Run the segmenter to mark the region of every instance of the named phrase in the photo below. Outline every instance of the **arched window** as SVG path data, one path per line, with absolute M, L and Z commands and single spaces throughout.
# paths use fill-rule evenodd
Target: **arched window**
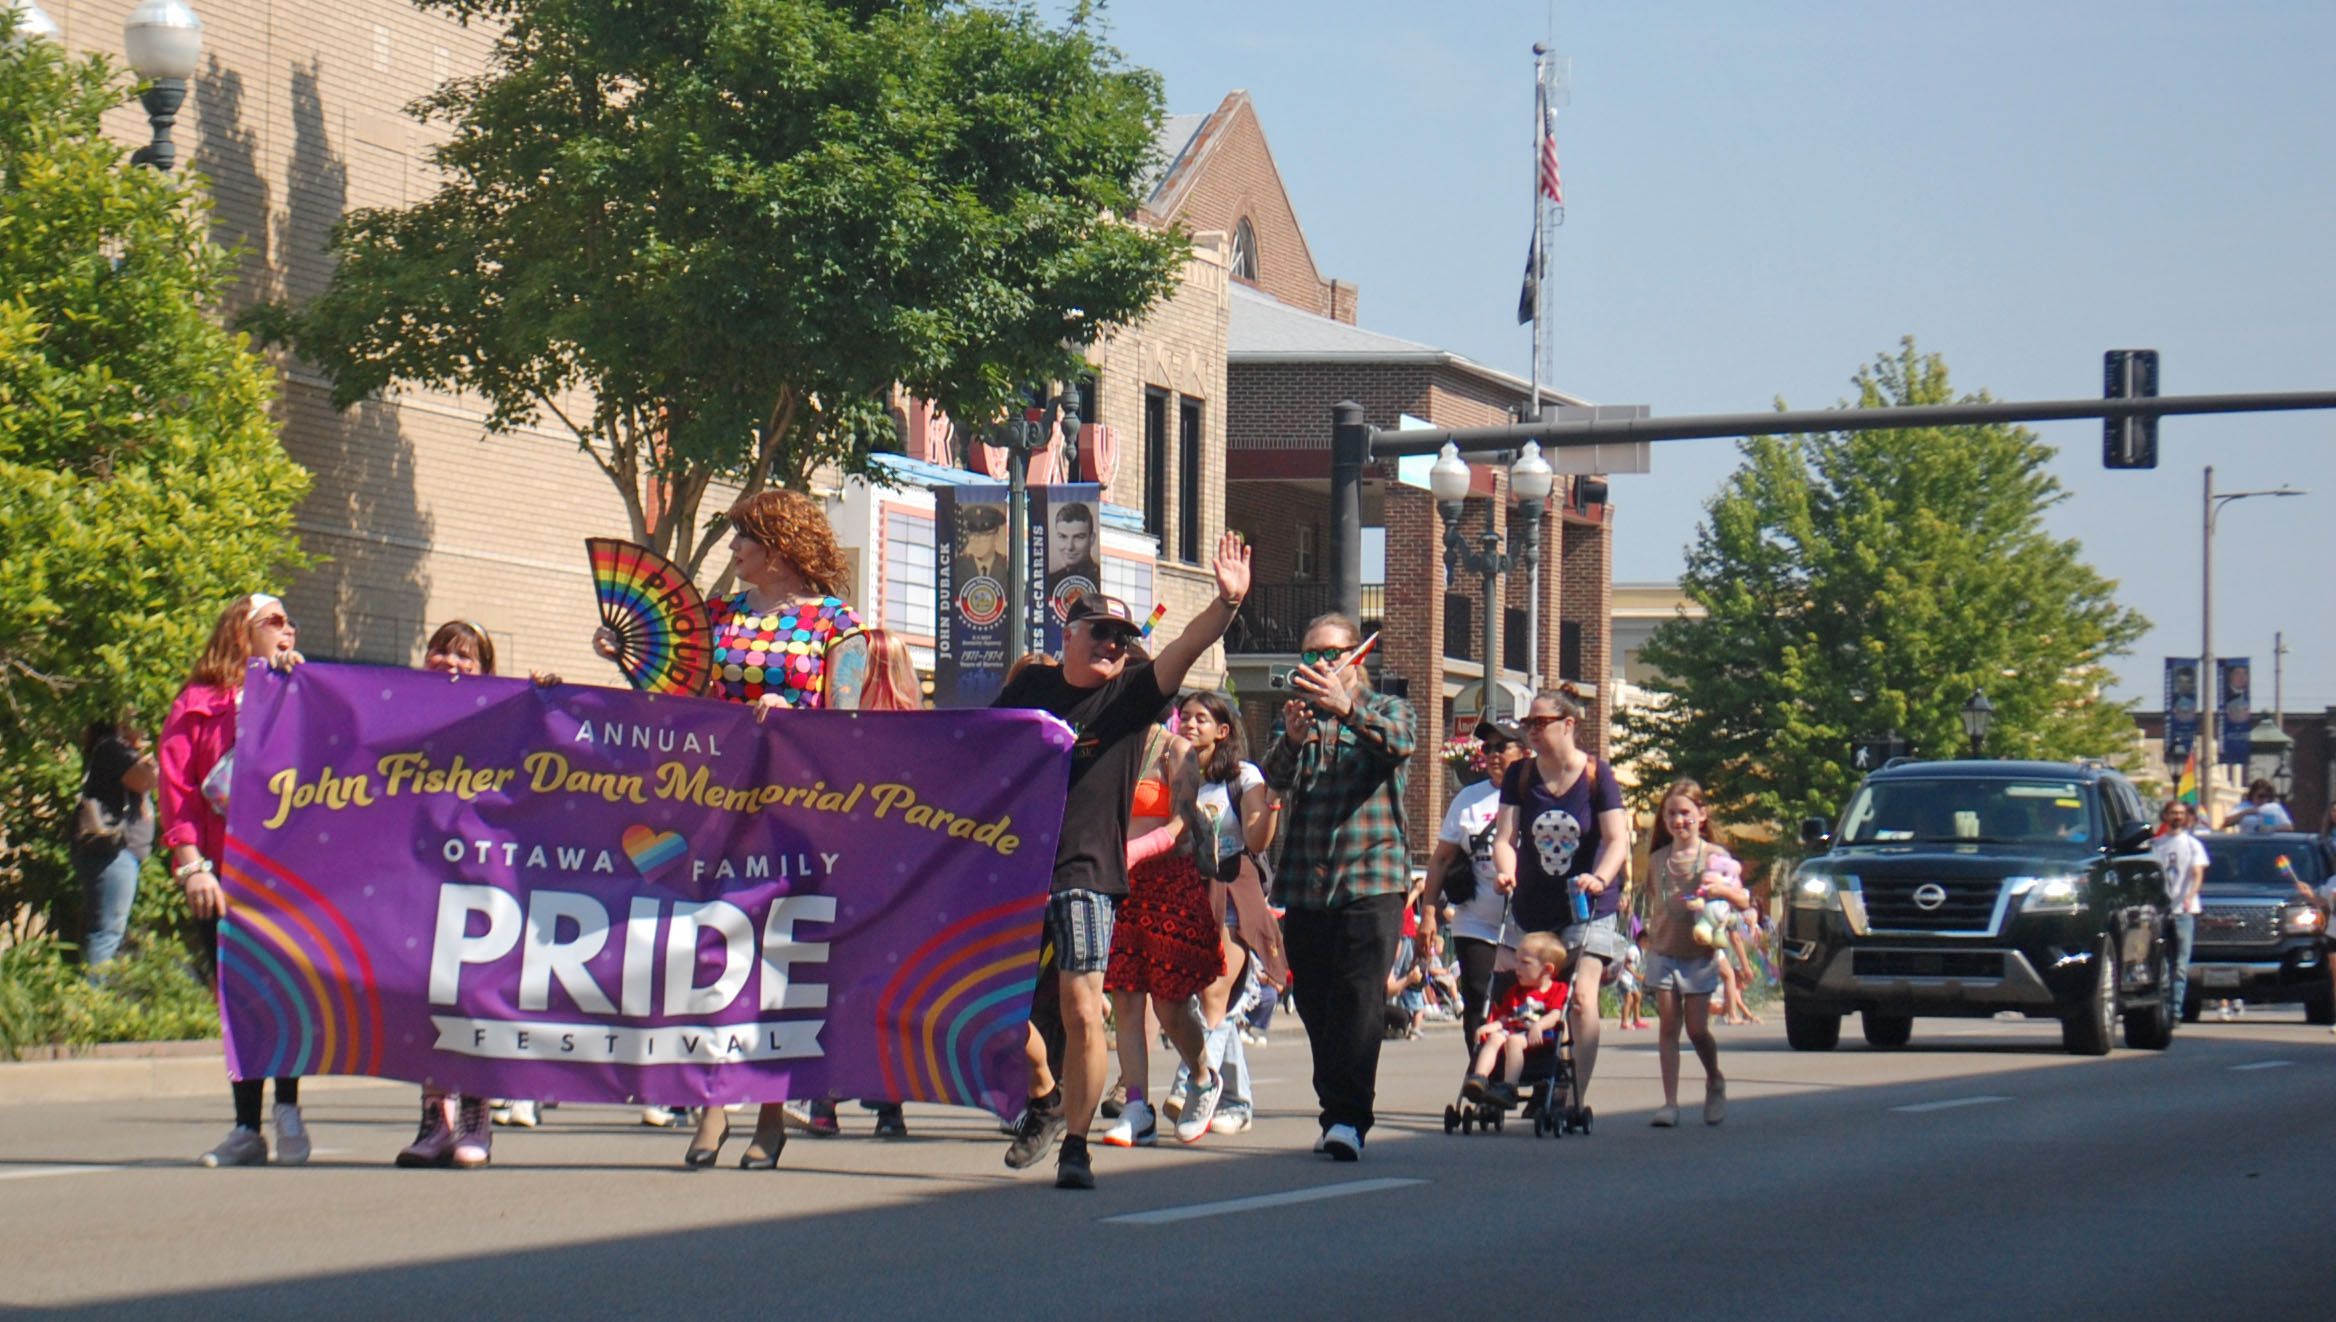
M 1232 238 L 1231 261 L 1231 273 L 1234 277 L 1254 283 L 1257 279 L 1257 251 L 1254 231 L 1248 219 L 1244 217 L 1237 222 Z

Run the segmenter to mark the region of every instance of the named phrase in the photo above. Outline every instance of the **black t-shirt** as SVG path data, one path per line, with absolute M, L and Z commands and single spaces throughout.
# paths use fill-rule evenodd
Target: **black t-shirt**
M 1054 867 L 1053 892 L 1082 889 L 1119 897 L 1127 893 L 1125 849 L 1132 800 L 1148 730 L 1166 715 L 1171 696 L 1160 692 L 1151 663 L 1132 666 L 1101 687 L 1082 689 L 1070 685 L 1059 666 L 1031 666 L 998 696 L 992 706 L 1044 710 L 1067 722 L 1076 734 L 1068 792 Z

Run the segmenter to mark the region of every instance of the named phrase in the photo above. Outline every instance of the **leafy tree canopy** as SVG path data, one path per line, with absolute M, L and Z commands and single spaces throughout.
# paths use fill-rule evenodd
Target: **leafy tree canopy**
M 309 479 L 284 453 L 270 416 L 275 373 L 219 320 L 233 258 L 208 239 L 208 204 L 191 181 L 128 165 L 126 150 L 102 136 L 101 116 L 128 98 L 129 83 L 101 57 L 67 60 L 51 42 L 0 40 L 0 562 L 0 888 L 0 924 L 20 919 L 68 892 L 62 842 L 79 772 L 78 741 L 86 723 L 129 713 L 154 729 L 223 604 L 236 594 L 276 584 L 299 563 L 291 517 Z M 0 10 L 0 34 L 17 21 Z
M 1924 756 L 1958 756 L 1966 747 L 1960 708 L 1976 688 L 1995 706 L 1990 755 L 2051 759 L 2118 755 L 2132 742 L 2129 714 L 2105 698 L 2107 659 L 2130 648 L 2147 622 L 2115 601 L 2114 584 L 2085 564 L 2077 542 L 2051 537 L 2044 517 L 2066 494 L 2046 466 L 2053 451 L 2023 427 L 1995 425 L 1755 438 L 1740 444 L 1744 462 L 1707 507 L 1680 586 L 1706 616 L 1663 623 L 1642 652 L 1658 703 L 1623 722 L 1623 749 L 1639 760 L 1650 795 L 1677 775 L 1701 781 L 1723 820 L 1784 823 L 1834 812 L 1857 782 L 1848 757 L 1853 740 L 1898 731 Z M 1911 339 L 1856 373 L 1857 408 L 1957 403 L 1942 358 L 1918 353 Z
M 1188 248 L 1184 238 L 1131 224 L 1160 112 L 1159 81 L 1102 43 L 1084 6 L 1055 28 L 1028 9 L 899 0 L 415 0 L 420 7 L 502 25 L 487 72 L 451 82 L 412 109 L 452 135 L 433 155 L 445 178 L 435 195 L 412 207 L 354 212 L 336 231 L 337 273 L 325 294 L 273 326 L 333 377 L 341 406 L 403 382 L 474 392 L 490 403 L 495 430 L 550 417 L 569 429 L 622 493 L 637 538 L 695 565 L 713 544 L 699 507 L 711 482 L 799 485 L 823 463 L 863 472 L 895 383 L 966 419 L 995 417 L 1021 383 L 1069 375 L 1076 341 L 1137 318 L 1169 290 Z

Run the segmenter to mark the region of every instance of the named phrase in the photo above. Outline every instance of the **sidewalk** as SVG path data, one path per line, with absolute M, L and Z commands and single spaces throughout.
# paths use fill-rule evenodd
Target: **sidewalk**
M 127 1100 L 225 1094 L 227 1079 L 221 1043 L 215 1040 L 112 1044 L 41 1058 L 0 1062 L 0 1106 Z M 384 1081 L 367 1078 L 320 1077 L 303 1081 L 303 1089 L 377 1086 Z

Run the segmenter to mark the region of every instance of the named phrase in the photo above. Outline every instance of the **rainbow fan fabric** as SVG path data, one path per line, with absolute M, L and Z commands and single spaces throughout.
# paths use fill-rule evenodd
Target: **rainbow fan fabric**
M 641 545 L 612 538 L 587 538 L 586 542 L 602 622 L 618 639 L 617 665 L 634 689 L 646 692 L 689 696 L 703 693 L 712 675 L 712 621 L 706 603 L 687 575 L 668 559 Z

